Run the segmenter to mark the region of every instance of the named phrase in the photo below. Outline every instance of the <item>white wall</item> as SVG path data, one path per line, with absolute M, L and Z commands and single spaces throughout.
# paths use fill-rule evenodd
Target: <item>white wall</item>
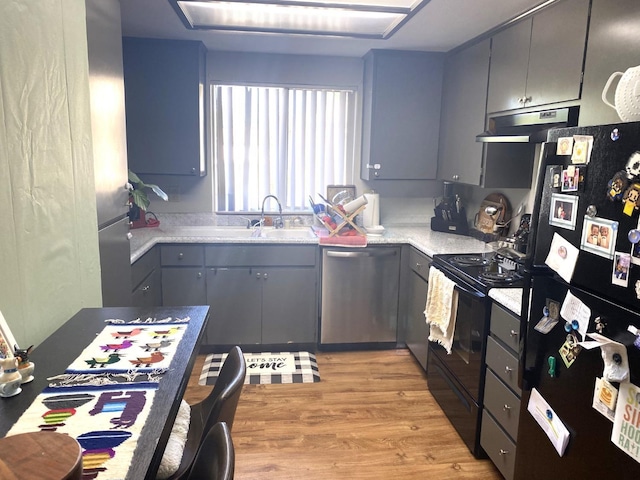
M 89 103 L 85 8 L 83 0 L 5 0 L 0 3 L 0 217 L 2 221 L 0 232 L 0 308 L 20 346 L 39 343 L 83 307 L 101 305 L 100 273 Z

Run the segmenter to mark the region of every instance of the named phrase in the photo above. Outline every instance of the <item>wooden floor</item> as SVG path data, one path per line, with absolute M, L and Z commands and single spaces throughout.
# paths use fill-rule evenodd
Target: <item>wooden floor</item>
M 236 453 L 236 480 L 296 480 L 307 478 L 315 480 L 436 479 L 468 479 L 497 480 L 502 478 L 490 460 L 475 460 L 426 388 L 425 374 L 407 349 L 363 352 L 317 353 L 321 381 L 314 384 L 268 385 L 244 385 L 232 432 Z M 205 357 L 201 354 L 193 371 L 185 398 L 191 404 L 206 396 L 211 387 L 198 386 L 198 377 Z

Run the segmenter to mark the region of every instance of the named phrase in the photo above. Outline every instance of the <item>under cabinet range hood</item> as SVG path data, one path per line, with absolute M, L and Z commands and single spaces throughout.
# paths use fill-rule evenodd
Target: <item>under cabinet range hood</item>
M 476 136 L 476 141 L 486 143 L 540 143 L 545 141 L 549 129 L 562 127 L 577 126 L 579 107 L 575 106 L 525 113 L 519 113 L 490 117 L 488 121 L 488 130 Z

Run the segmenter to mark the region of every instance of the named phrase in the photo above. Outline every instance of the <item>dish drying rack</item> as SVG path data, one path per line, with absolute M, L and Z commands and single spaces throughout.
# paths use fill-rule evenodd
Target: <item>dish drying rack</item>
M 359 233 L 362 235 L 366 235 L 365 231 L 355 223 L 355 217 L 365 209 L 367 205 L 362 205 L 354 211 L 348 214 L 331 204 L 327 204 L 327 208 L 329 209 L 329 215 L 337 214 L 341 219 L 334 229 L 321 217 L 328 213 L 315 214 L 316 217 L 329 232 L 329 237 L 332 237 L 338 234 L 345 226 L 350 225 Z

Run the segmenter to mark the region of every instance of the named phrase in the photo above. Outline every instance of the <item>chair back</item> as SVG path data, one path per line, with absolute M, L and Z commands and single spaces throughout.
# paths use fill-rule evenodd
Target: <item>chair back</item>
M 246 363 L 241 350 L 238 346 L 234 346 L 230 351 L 224 362 L 211 394 L 203 401 L 202 410 L 205 416 L 204 421 L 204 432 L 207 432 L 216 422 L 225 422 L 230 430 L 232 430 L 235 414 L 246 376 Z
M 218 422 L 209 430 L 202 443 L 195 458 L 193 466 L 188 478 L 190 480 L 232 480 L 234 476 L 235 458 L 235 453 L 230 431 L 225 422 Z

